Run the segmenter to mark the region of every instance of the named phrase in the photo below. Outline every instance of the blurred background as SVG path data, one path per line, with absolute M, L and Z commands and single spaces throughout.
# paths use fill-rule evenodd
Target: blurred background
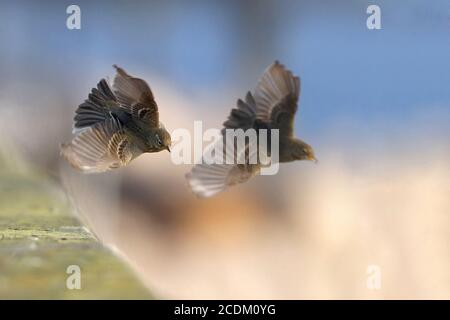
M 450 3 L 446 1 L 308 1 L 76 1 L 0 1 L 0 146 L 8 158 L 17 153 L 63 188 L 80 219 L 108 246 L 129 263 L 146 286 L 159 298 L 262 298 L 269 299 L 338 298 L 450 298 L 450 147 Z M 146 154 L 123 169 L 99 175 L 83 175 L 69 167 L 59 156 L 59 144 L 71 139 L 73 112 L 102 77 L 112 80 L 114 63 L 150 83 L 160 109 L 160 116 L 169 131 L 183 127 L 193 132 L 193 120 L 203 120 L 203 128 L 219 128 L 238 98 L 253 89 L 260 74 L 277 58 L 303 80 L 295 131 L 298 136 L 313 146 L 320 164 L 299 162 L 283 165 L 277 176 L 262 176 L 210 199 L 197 199 L 189 190 L 183 176 L 191 166 L 171 164 L 169 153 Z M 381 7 L 381 30 L 368 30 L 366 8 L 373 3 Z M 68 30 L 66 8 L 73 3 L 81 8 L 81 30 Z M 374 290 L 367 287 L 369 265 L 380 266 L 381 288 Z

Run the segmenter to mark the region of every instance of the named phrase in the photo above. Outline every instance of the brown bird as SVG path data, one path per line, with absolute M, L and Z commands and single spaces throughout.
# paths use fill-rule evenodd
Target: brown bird
M 101 172 L 125 166 L 133 159 L 146 152 L 158 152 L 164 150 L 170 151 L 171 139 L 170 135 L 159 120 L 158 108 L 151 89 L 144 80 L 130 76 L 121 68 L 114 65 L 117 71 L 113 84 L 112 91 L 104 78 L 98 83 L 97 88 L 93 88 L 86 101 L 78 106 L 74 120 L 74 131 L 76 135 L 71 142 L 61 146 L 61 154 L 72 166 L 86 173 Z
M 223 122 L 224 128 L 221 133 L 225 141 L 225 129 L 241 129 L 245 130 L 252 129 L 265 129 L 270 130 L 279 129 L 279 162 L 289 162 L 297 160 L 308 160 L 317 161 L 311 146 L 294 136 L 294 119 L 300 92 L 300 78 L 295 76 L 280 63 L 277 61 L 268 67 L 260 79 L 253 93 L 248 92 L 244 101 L 240 99 L 237 102 L 237 108 L 232 109 L 227 121 Z M 214 195 L 233 185 L 244 182 L 259 173 L 263 164 L 259 157 L 257 162 L 250 163 L 249 146 L 248 142 L 240 152 L 234 144 L 228 145 L 224 141 L 220 141 L 224 146 L 225 154 L 229 152 L 234 155 L 234 160 L 244 157 L 244 163 L 238 164 L 217 163 L 209 164 L 203 162 L 195 165 L 190 173 L 186 176 L 189 184 L 194 193 L 201 197 L 206 197 Z M 270 156 L 270 149 L 267 156 Z

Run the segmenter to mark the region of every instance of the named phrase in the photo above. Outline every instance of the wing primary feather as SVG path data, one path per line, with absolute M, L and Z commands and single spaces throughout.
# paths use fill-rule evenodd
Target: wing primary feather
M 113 84 L 113 89 L 116 96 L 122 107 L 128 109 L 135 119 L 145 122 L 151 127 L 159 127 L 159 117 L 158 108 L 151 90 L 147 83 L 144 80 L 130 76 L 125 70 L 115 65 L 113 65 L 117 72 Z
M 61 152 L 71 165 L 76 168 L 87 173 L 98 172 L 102 172 L 125 165 L 137 154 L 136 149 L 132 144 L 118 120 L 114 118 L 111 118 L 102 123 L 99 123 L 77 134 L 73 140 L 69 144 L 61 145 Z
M 286 96 L 291 95 L 296 106 L 300 91 L 300 81 L 299 77 L 294 76 L 291 71 L 287 69 L 277 61 L 276 61 L 267 68 L 258 82 L 253 94 L 257 107 L 256 113 L 258 118 L 269 122 L 271 118 L 271 113 L 274 107 L 278 105 Z
M 104 78 L 97 84 L 97 88 L 93 88 L 88 96 L 88 99 L 81 103 L 77 109 L 74 119 L 74 126 L 73 130 L 75 134 L 83 129 L 105 121 L 110 118 L 111 106 L 116 105 L 118 101 Z

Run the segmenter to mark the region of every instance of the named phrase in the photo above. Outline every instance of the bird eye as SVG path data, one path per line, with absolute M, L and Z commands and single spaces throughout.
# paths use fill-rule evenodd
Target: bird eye
M 159 146 L 162 146 L 162 142 L 158 134 L 156 134 L 156 136 L 157 142 Z
M 309 151 L 305 148 L 303 148 L 303 151 L 306 155 L 308 152 Z

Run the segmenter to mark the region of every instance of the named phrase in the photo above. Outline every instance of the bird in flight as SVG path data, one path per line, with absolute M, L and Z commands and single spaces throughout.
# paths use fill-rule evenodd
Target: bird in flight
M 266 69 L 253 92 L 248 92 L 244 101 L 239 98 L 236 108 L 232 109 L 228 119 L 223 123 L 222 137 L 225 141 L 225 130 L 233 130 L 240 129 L 244 130 L 252 129 L 256 130 L 263 129 L 279 129 L 279 163 L 290 162 L 297 160 L 309 160 L 317 162 L 312 146 L 294 136 L 294 119 L 300 92 L 300 78 L 295 76 L 280 63 L 276 61 Z M 204 161 L 195 165 L 186 177 L 193 192 L 200 197 L 207 197 L 212 196 L 224 190 L 230 186 L 245 182 L 252 177 L 260 173 L 262 165 L 261 159 L 252 164 L 248 157 L 244 159 L 244 163 L 215 163 L 209 164 Z M 230 151 L 230 145 L 220 141 L 224 147 L 225 153 L 232 152 L 234 159 L 249 153 L 249 147 L 248 142 L 239 152 L 234 145 Z M 270 159 L 270 149 L 268 155 Z
M 105 79 L 102 79 L 89 95 L 87 100 L 78 106 L 74 120 L 74 130 L 75 136 L 72 141 L 61 146 L 61 154 L 72 166 L 86 173 L 102 172 L 127 165 L 130 161 L 142 154 L 147 152 L 151 153 L 166 150 L 170 151 L 171 136 L 159 119 L 158 107 L 150 88 L 144 80 L 130 76 L 121 68 L 114 65 L 117 72 L 111 89 Z

